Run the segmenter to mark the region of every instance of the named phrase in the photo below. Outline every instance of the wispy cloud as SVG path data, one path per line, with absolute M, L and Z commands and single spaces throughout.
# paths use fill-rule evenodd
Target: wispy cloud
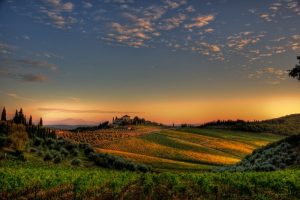
M 50 63 L 46 61 L 42 61 L 30 59 L 26 58 L 28 59 L 18 59 L 15 61 L 24 66 L 26 66 L 38 68 L 43 68 L 52 70 L 56 70 L 58 66 L 54 64 Z
M 72 101 L 77 103 L 81 101 L 81 99 L 77 97 L 68 97 L 68 99 Z
M 249 79 L 264 79 L 269 84 L 276 85 L 281 83 L 281 81 L 285 81 L 288 76 L 288 72 L 287 70 L 277 69 L 273 67 L 266 67 L 261 70 L 254 71 L 256 72 L 254 73 L 250 73 L 248 76 Z
M 0 77 L 4 77 L 13 79 L 24 82 L 28 82 L 35 83 L 33 82 L 40 83 L 48 81 L 48 78 L 46 76 L 39 74 L 28 73 L 24 74 L 20 73 L 14 73 L 3 70 L 0 70 Z
M 28 101 L 32 101 L 30 102 L 35 101 L 33 99 L 25 97 L 13 92 L 8 92 L 10 93 L 6 93 L 6 95 L 14 99 L 18 99 Z
M 195 27 L 198 28 L 200 28 L 207 25 L 216 18 L 215 17 L 215 16 L 211 14 L 210 15 L 200 16 L 192 19 L 193 23 L 192 23 L 185 25 L 186 28 L 191 29 Z
M 110 114 L 137 114 L 141 112 L 125 111 L 118 111 L 102 110 L 82 110 L 72 109 L 56 108 L 50 108 L 42 107 L 37 109 L 40 111 L 47 112 L 57 112 L 74 113 L 87 113 Z
M 19 74 L 18 77 L 20 77 L 21 80 L 25 82 L 45 82 L 49 79 L 45 76 L 40 74 Z

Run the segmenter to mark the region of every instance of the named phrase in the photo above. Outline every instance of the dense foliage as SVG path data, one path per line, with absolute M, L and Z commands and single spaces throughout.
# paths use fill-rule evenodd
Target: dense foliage
M 38 167 L 26 166 L 20 167 L 10 166 L 0 167 L 0 196 L 4 198 L 16 199 L 20 197 L 44 199 L 55 199 L 59 198 L 70 199 L 282 199 L 296 200 L 300 198 L 300 184 L 299 180 L 300 174 L 300 170 L 284 170 L 273 172 L 256 172 L 234 173 L 186 173 L 178 174 L 168 173 L 154 174 L 152 173 L 140 174 L 132 172 L 123 172 L 114 170 L 94 169 L 88 169 L 52 167 Z
M 217 171 L 270 171 L 287 168 L 287 167 L 300 165 L 300 135 L 294 135 L 284 139 L 270 144 L 262 148 L 255 150 L 252 154 L 247 156 L 239 163 L 235 165 L 231 166 L 223 167 Z
M 289 71 L 289 76 L 292 76 L 290 77 L 295 78 L 299 80 L 300 82 L 300 56 L 297 56 L 298 61 L 299 59 L 299 64 L 296 64 L 294 68 L 293 69 Z
M 275 119 L 261 121 L 257 121 L 251 122 L 240 120 L 233 121 L 233 120 L 222 121 L 220 120 L 212 122 L 207 123 L 200 126 L 202 128 L 219 128 L 224 129 L 224 128 L 244 131 L 255 132 L 266 132 L 283 135 L 292 135 L 299 134 L 300 132 L 300 114 L 292 114 L 294 115 L 290 115 L 283 117 Z

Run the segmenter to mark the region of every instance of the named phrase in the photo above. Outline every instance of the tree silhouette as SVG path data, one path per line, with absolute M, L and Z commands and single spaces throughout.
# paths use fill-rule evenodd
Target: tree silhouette
M 292 76 L 290 77 L 295 78 L 299 80 L 300 82 L 300 56 L 297 56 L 298 61 L 299 59 L 299 64 L 296 64 L 294 68 L 293 69 L 289 71 L 289 76 Z
M 43 122 L 42 118 L 40 118 L 39 125 L 39 126 L 43 126 Z
M 6 121 L 6 110 L 4 106 L 1 117 L 1 121 Z
M 19 112 L 18 119 L 18 123 L 23 124 L 24 124 L 25 119 L 24 118 L 23 110 L 21 107 Z
M 28 125 L 31 126 L 32 126 L 32 118 L 31 114 L 29 120 Z
M 14 123 L 18 124 L 19 122 L 19 114 L 17 110 L 16 109 L 15 115 L 13 119 Z

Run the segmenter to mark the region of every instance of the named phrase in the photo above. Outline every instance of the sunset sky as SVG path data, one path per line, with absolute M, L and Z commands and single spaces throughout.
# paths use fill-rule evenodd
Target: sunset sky
M 147 119 L 164 123 L 199 123 L 220 119 L 232 119 L 261 120 L 300 112 L 300 83 L 288 77 L 287 70 L 293 68 L 297 61 L 295 56 L 300 55 L 300 3 L 296 0 L 149 0 L 36 0 L 1 0 L 0 5 L 0 103 L 1 109 L 5 106 L 10 116 L 21 107 L 28 114 L 32 114 L 35 120 L 42 116 L 46 124 L 92 124 L 126 114 L 133 116 L 138 115 Z

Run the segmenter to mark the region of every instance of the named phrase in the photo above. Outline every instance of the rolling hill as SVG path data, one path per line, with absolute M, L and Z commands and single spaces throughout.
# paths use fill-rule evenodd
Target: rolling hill
M 291 114 L 293 115 L 289 115 L 273 119 L 258 121 L 248 122 L 241 120 L 231 121 L 233 120 L 221 121 L 220 120 L 216 121 L 207 123 L 200 126 L 202 128 L 212 128 L 217 129 L 215 128 L 224 129 L 229 129 L 245 131 L 254 132 L 267 132 L 282 135 L 296 135 L 300 133 L 300 114 Z
M 164 129 L 136 137 L 130 137 L 120 140 L 118 140 L 95 146 L 96 151 L 121 156 L 127 159 L 150 165 L 157 170 L 207 170 L 217 167 L 215 166 L 234 164 L 240 161 L 245 156 L 249 154 L 257 148 L 278 140 L 282 138 L 282 136 L 262 133 L 250 133 L 238 131 L 189 128 L 185 128 L 176 130 L 168 129 Z
M 300 134 L 298 135 L 293 135 L 276 142 L 268 144 L 264 147 L 254 150 L 252 154 L 248 155 L 237 164 L 221 168 L 217 171 L 271 171 L 293 167 L 300 167 Z

